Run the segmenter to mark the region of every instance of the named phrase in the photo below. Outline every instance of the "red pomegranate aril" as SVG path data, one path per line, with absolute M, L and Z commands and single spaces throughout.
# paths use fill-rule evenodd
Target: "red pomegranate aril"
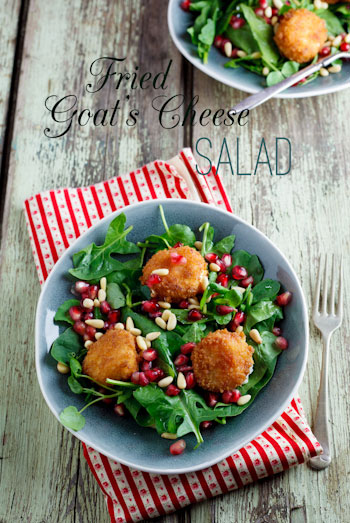
M 235 322 L 239 325 L 243 323 L 244 322 L 246 318 L 246 314 L 244 312 L 240 311 L 238 311 L 235 316 L 234 318 Z
M 222 260 L 218 258 L 216 262 L 215 262 L 219 267 L 221 272 L 225 272 L 227 268 L 223 261 Z
M 175 265 L 186 265 L 187 263 L 187 258 L 183 256 L 176 253 L 170 253 L 170 259 L 172 264 Z
M 340 50 L 344 52 L 348 52 L 350 49 L 350 44 L 346 42 L 342 42 L 340 46 Z
M 183 300 L 178 304 L 179 306 L 179 308 L 183 309 L 187 309 L 189 306 L 189 302 L 187 300 Z
M 216 279 L 216 283 L 217 283 L 226 288 L 228 287 L 229 277 L 229 276 L 223 273 L 221 274 L 219 274 Z
M 232 51 L 231 56 L 232 58 L 236 58 L 238 55 L 238 53 L 239 49 L 237 48 L 233 48 Z
M 231 27 L 234 29 L 239 29 L 243 26 L 245 25 L 245 20 L 242 18 L 236 16 L 232 16 L 230 22 Z
M 184 245 L 184 244 L 180 242 L 177 242 L 173 247 L 173 248 L 177 248 L 185 246 Z
M 154 319 L 158 317 L 161 317 L 162 315 L 162 311 L 158 310 L 159 311 L 149 313 L 149 317 L 150 319 Z
M 239 391 L 235 389 L 236 390 L 229 391 L 225 391 L 222 395 L 222 402 L 225 403 L 236 403 L 241 395 Z
M 114 406 L 114 410 L 115 414 L 116 414 L 121 417 L 125 416 L 125 408 L 123 404 L 119 404 Z
M 282 332 L 281 328 L 277 327 L 275 327 L 272 329 L 272 333 L 277 337 L 279 337 L 280 336 Z
M 101 313 L 106 315 L 111 311 L 111 307 L 109 303 L 107 301 L 103 301 L 101 302 L 100 303 L 100 309 Z
M 193 309 L 189 311 L 188 316 L 188 320 L 191 321 L 197 321 L 201 320 L 203 316 L 201 312 L 200 311 L 196 309 Z
M 151 383 L 157 380 L 158 378 L 158 374 L 156 370 L 155 369 L 151 369 L 144 372 L 146 377 Z
M 240 280 L 244 279 L 248 277 L 248 273 L 245 267 L 237 265 L 235 265 L 232 270 L 232 277 L 236 280 Z
M 177 372 L 181 372 L 185 374 L 186 373 L 193 370 L 193 367 L 190 365 L 181 365 L 176 367 L 177 371 Z
M 214 253 L 207 253 L 205 256 L 206 261 L 208 261 L 210 263 L 216 263 L 218 259 L 218 255 Z
M 268 1 L 266 0 L 259 0 L 259 2 L 258 2 L 260 7 L 264 9 L 266 9 L 268 6 Z
M 149 380 L 146 376 L 144 372 L 140 372 L 139 375 L 139 383 L 137 383 L 141 386 L 147 386 L 149 384 Z
M 80 294 L 87 293 L 89 289 L 90 285 L 89 283 L 83 281 L 79 281 L 75 283 L 75 291 Z
M 178 455 L 182 454 L 186 447 L 186 443 L 185 440 L 181 439 L 170 445 L 170 453 L 173 455 Z
M 83 309 L 79 306 L 73 306 L 69 308 L 69 314 L 73 321 L 75 321 L 75 322 L 82 319 L 83 313 Z
M 209 393 L 208 394 L 207 401 L 207 405 L 212 408 L 214 408 L 218 402 L 219 398 L 219 395 L 216 393 L 211 392 Z
M 152 362 L 151 362 L 144 360 L 141 363 L 140 367 L 141 371 L 145 372 L 151 369 L 152 367 Z
M 257 16 L 263 17 L 264 15 L 264 9 L 263 9 L 259 7 L 260 8 L 255 8 L 254 11 Z
M 146 283 L 147 286 L 150 287 L 154 286 L 155 285 L 160 283 L 161 281 L 161 279 L 159 275 L 155 274 L 151 274 L 148 279 Z
M 187 355 L 191 353 L 196 345 L 196 344 L 192 342 L 189 342 L 181 346 L 181 350 L 180 348 L 182 354 Z
M 96 331 L 97 333 L 96 328 L 93 327 L 89 325 L 87 325 L 85 330 L 85 334 L 89 336 L 90 338 L 94 339 L 95 337 Z
M 204 421 L 200 423 L 200 427 L 203 431 L 204 430 L 211 428 L 213 426 L 213 422 L 211 421 Z
M 153 369 L 153 371 L 156 375 L 156 381 L 158 381 L 164 377 L 165 375 L 164 371 L 161 369 L 156 367 L 156 368 Z
M 105 320 L 103 329 L 105 330 L 109 330 L 111 325 L 110 322 L 106 321 Z
M 225 253 L 221 258 L 221 260 L 228 269 L 232 264 L 232 257 L 229 253 Z
M 189 11 L 190 7 L 190 5 L 191 1 L 189 0 L 183 0 L 180 5 L 181 8 L 185 11 Z
M 186 355 L 182 354 L 179 354 L 174 361 L 174 365 L 177 366 L 179 366 L 184 365 L 188 363 L 189 359 Z
M 246 288 L 250 285 L 252 285 L 254 284 L 254 280 L 252 276 L 248 276 L 248 277 L 242 280 L 241 279 L 240 285 L 245 288 Z
M 97 298 L 98 293 L 99 289 L 97 285 L 90 285 L 88 291 L 87 290 L 88 296 L 89 298 L 93 300 Z
M 166 394 L 169 396 L 176 396 L 180 393 L 180 389 L 174 385 L 172 384 L 171 384 L 167 387 L 166 392 Z
M 213 293 L 211 296 L 212 300 L 213 299 L 220 295 L 220 294 L 216 292 L 217 293 Z
M 111 404 L 113 402 L 113 398 L 103 398 L 103 403 L 107 404 Z
M 278 349 L 283 350 L 287 349 L 288 347 L 288 343 L 287 339 L 281 336 L 278 336 L 275 341 L 275 344 Z
M 143 301 L 141 307 L 142 311 L 148 313 L 155 312 L 160 309 L 158 303 L 157 303 L 153 301 L 149 300 L 147 301 Z
M 292 293 L 288 291 L 287 291 L 282 294 L 278 295 L 276 299 L 276 303 L 280 306 L 285 306 L 289 304 L 292 298 Z
M 278 14 L 278 10 L 279 12 L 278 8 L 274 7 L 272 7 L 272 16 L 277 16 Z
M 79 320 L 75 322 L 73 326 L 73 330 L 77 333 L 82 336 L 85 334 L 86 326 L 87 325 L 83 322 Z
M 110 310 L 110 311 L 107 318 L 109 323 L 116 323 L 119 321 L 120 317 L 120 310 Z
M 88 319 L 92 319 L 94 318 L 94 314 L 92 310 L 89 310 L 83 313 L 83 315 L 82 320 L 85 321 Z
M 223 316 L 230 313 L 234 312 L 235 309 L 232 307 L 225 305 L 218 305 L 216 308 L 216 310 L 218 314 Z
M 217 35 L 214 40 L 214 45 L 216 48 L 220 48 L 222 45 L 223 37 L 221 35 Z
M 156 358 L 157 360 L 158 355 L 157 351 L 154 349 L 150 348 L 143 351 L 142 354 L 143 359 L 149 362 L 154 361 Z
M 269 25 L 271 25 L 271 18 L 264 16 L 264 18 L 265 22 Z
M 186 380 L 186 388 L 189 389 L 193 389 L 196 384 L 196 380 L 193 372 L 188 372 L 185 378 Z
M 137 372 L 132 373 L 131 378 L 131 382 L 138 385 L 139 383 L 140 372 L 137 371 Z

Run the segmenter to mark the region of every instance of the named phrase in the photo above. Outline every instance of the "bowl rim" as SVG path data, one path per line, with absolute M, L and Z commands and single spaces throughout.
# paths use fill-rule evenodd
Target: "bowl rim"
M 169 0 L 167 15 L 168 26 L 171 38 L 177 49 L 192 65 L 208 76 L 221 83 L 250 94 L 255 94 L 263 90 L 265 88 L 258 88 L 248 85 L 243 87 L 240 81 L 233 78 L 235 77 L 230 78 L 223 75 L 218 76 L 216 72 L 211 70 L 208 64 L 203 64 L 199 58 L 190 54 L 180 38 L 176 35 L 172 14 L 175 2 L 179 0 Z M 337 92 L 346 89 L 350 87 L 350 76 L 349 79 L 346 83 L 342 83 L 328 87 L 315 87 L 307 92 L 299 91 L 301 92 L 293 91 L 287 89 L 281 93 L 275 95 L 273 98 L 288 99 L 300 99 L 329 94 Z
M 298 276 L 283 253 L 267 236 L 258 229 L 233 213 L 213 206 L 216 211 L 237 221 L 252 230 L 278 252 L 286 264 L 295 281 L 301 297 L 301 303 L 303 322 L 305 326 L 305 350 L 301 370 L 294 386 L 287 398 L 279 407 L 274 415 L 269 417 L 249 439 L 240 444 L 238 448 L 234 447 L 228 452 L 218 453 L 214 458 L 197 465 L 186 467 L 177 467 L 166 469 L 160 469 L 156 467 L 141 466 L 130 459 L 122 459 L 103 449 L 99 445 L 80 434 L 64 426 L 60 421 L 59 416 L 50 402 L 42 379 L 40 358 L 41 358 L 39 333 L 41 320 L 40 313 L 43 298 L 46 290 L 50 285 L 51 280 L 57 269 L 62 263 L 76 251 L 76 240 L 66 249 L 54 266 L 42 287 L 36 308 L 35 329 L 35 364 L 37 377 L 41 392 L 50 410 L 62 426 L 81 441 L 107 457 L 129 467 L 150 473 L 173 474 L 182 474 L 204 469 L 218 463 L 233 453 L 246 445 L 267 429 L 284 411 L 295 395 L 303 378 L 308 358 L 309 344 L 309 324 L 306 300 Z M 76 239 L 80 241 L 102 224 L 112 220 L 125 211 L 137 207 L 146 207 L 151 204 L 194 205 L 207 208 L 207 203 L 188 200 L 166 198 L 134 203 L 116 211 L 101 219 Z

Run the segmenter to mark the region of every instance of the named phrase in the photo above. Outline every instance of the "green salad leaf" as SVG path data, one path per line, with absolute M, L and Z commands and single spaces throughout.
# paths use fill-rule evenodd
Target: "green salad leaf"
M 55 315 L 54 320 L 58 322 L 63 322 L 68 323 L 72 325 L 74 324 L 74 322 L 70 316 L 68 310 L 69 312 L 70 307 L 75 306 L 80 306 L 80 301 L 76 299 L 69 299 L 71 300 L 66 300 L 58 309 Z
M 83 415 L 79 412 L 75 406 L 69 406 L 62 411 L 59 417 L 62 424 L 68 428 L 73 429 L 71 430 L 77 431 L 81 430 L 85 425 L 85 419 Z
M 79 354 L 83 350 L 82 343 L 82 339 L 72 328 L 68 328 L 54 341 L 51 350 L 51 356 L 57 361 L 69 365 L 70 359 L 74 357 Z
M 263 60 L 271 67 L 277 64 L 279 60 L 279 54 L 273 40 L 273 28 L 260 17 L 259 17 L 254 13 L 253 9 L 245 4 L 241 3 L 240 6 L 254 38 L 262 55 Z
M 253 291 L 253 303 L 256 303 L 260 301 L 274 300 L 276 297 L 280 289 L 280 283 L 274 280 L 269 279 L 265 279 L 260 282 L 254 287 Z
M 107 302 L 111 305 L 112 309 L 118 309 L 124 306 L 125 304 L 125 297 L 118 283 L 113 282 L 109 282 L 107 286 L 107 292 L 106 290 L 107 298 Z
M 211 251 L 220 256 L 221 256 L 226 253 L 230 253 L 233 249 L 235 242 L 235 235 L 230 235 L 215 243 Z
M 335 36 L 344 32 L 344 28 L 338 17 L 334 14 L 328 9 L 317 9 L 316 8 L 315 13 L 326 22 L 327 32 L 333 36 Z
M 247 269 L 248 275 L 253 277 L 255 284 L 259 283 L 262 279 L 264 274 L 264 271 L 258 256 L 251 254 L 244 250 L 238 250 L 233 253 L 233 262 L 232 266 L 239 265 L 244 267 Z

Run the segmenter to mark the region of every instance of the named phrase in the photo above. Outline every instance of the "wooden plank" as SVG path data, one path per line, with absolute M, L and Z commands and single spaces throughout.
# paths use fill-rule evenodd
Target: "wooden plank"
M 49 139 L 42 134 L 50 122 L 43 101 L 50 94 L 78 93 L 81 107 L 111 107 L 118 94 L 110 87 L 93 96 L 87 93 L 82 97 L 83 87 L 89 79 L 88 69 L 92 61 L 101 56 L 127 56 L 127 67 L 138 65 L 144 71 L 158 72 L 168 64 L 170 46 L 166 25 L 156 23 L 159 17 L 165 21 L 167 6 L 154 0 L 144 3 L 139 0 L 120 2 L 75 0 L 71 2 L 32 0 L 28 18 L 25 41 L 25 51 L 19 87 L 13 150 L 11 154 L 4 226 L 4 237 L 0 278 L 2 293 L 10 298 L 3 315 L 1 365 L 6 370 L 0 384 L 4 407 L 1 411 L 2 440 L 1 454 L 0 520 L 12 523 L 20 521 L 108 522 L 108 516 L 102 494 L 82 456 L 80 443 L 59 425 L 47 408 L 39 390 L 35 374 L 33 341 L 35 305 L 40 291 L 31 253 L 22 211 L 24 199 L 35 192 L 51 187 L 86 184 L 99 181 L 154 159 L 171 157 L 182 145 L 182 128 L 162 133 L 161 139 L 150 115 L 151 91 L 135 90 L 130 101 L 140 109 L 142 120 L 134 129 L 120 124 L 114 127 L 77 127 L 61 139 Z M 174 55 L 171 80 L 174 91 L 181 92 L 181 56 Z M 124 104 L 120 117 L 125 120 L 129 107 Z

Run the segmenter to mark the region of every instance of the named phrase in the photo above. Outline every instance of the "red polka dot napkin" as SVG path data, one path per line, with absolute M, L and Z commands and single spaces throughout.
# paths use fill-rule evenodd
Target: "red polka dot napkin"
M 204 470 L 186 474 L 162 475 L 152 474 L 132 469 L 108 458 L 93 449 L 84 445 L 84 455 L 105 497 L 112 523 L 135 522 L 167 514 L 193 503 L 239 488 L 259 479 L 304 462 L 322 451 L 305 418 L 299 398 L 295 398 L 283 414 L 262 434 L 238 452 L 215 465 Z M 214 168 L 208 176 L 198 175 L 194 158 L 190 149 L 185 149 L 168 162 L 156 161 L 134 171 L 88 187 L 60 189 L 42 192 L 25 200 L 25 215 L 40 283 L 44 282 L 55 263 L 69 245 L 91 226 L 112 212 L 139 201 L 161 198 L 197 199 L 233 212 L 221 181 Z

